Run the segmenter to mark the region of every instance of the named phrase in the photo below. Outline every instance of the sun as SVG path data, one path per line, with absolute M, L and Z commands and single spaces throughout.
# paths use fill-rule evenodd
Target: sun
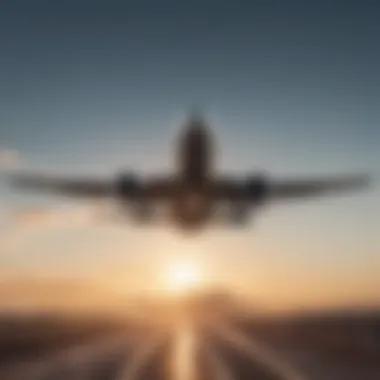
M 181 293 L 179 294 L 187 293 L 193 290 L 199 286 L 201 282 L 201 275 L 198 267 L 193 262 L 185 260 L 180 260 L 170 264 L 166 270 L 165 276 L 165 280 L 166 286 L 169 291 L 173 293 Z

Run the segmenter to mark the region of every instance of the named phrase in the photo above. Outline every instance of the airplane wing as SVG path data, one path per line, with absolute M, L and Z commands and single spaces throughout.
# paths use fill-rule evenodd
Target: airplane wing
M 216 186 L 216 197 L 221 200 L 232 201 L 247 201 L 258 202 L 270 200 L 288 200 L 316 196 L 325 195 L 336 192 L 341 192 L 368 187 L 370 181 L 369 177 L 365 175 L 351 175 L 351 176 L 323 178 L 298 179 L 290 180 L 274 181 L 260 176 L 243 181 L 233 180 L 220 180 Z
M 370 178 L 365 175 L 352 175 L 354 176 L 335 177 L 316 179 L 292 180 L 273 182 L 268 185 L 268 194 L 271 199 L 275 200 L 299 198 L 322 195 L 326 195 L 331 193 L 362 189 L 368 186 L 370 182 Z
M 71 196 L 95 198 L 111 197 L 115 192 L 114 185 L 112 181 L 84 178 L 62 178 L 43 174 L 33 173 L 19 173 L 10 175 L 10 181 L 11 185 L 21 189 L 54 193 Z
M 90 198 L 107 198 L 118 197 L 126 199 L 137 197 L 143 197 L 151 199 L 164 199 L 170 197 L 174 190 L 173 181 L 167 177 L 158 178 L 142 181 L 128 175 L 118 177 L 114 179 L 70 178 L 65 178 L 34 173 L 18 173 L 11 175 L 10 180 L 12 185 L 18 188 L 29 190 L 53 193 L 68 196 Z

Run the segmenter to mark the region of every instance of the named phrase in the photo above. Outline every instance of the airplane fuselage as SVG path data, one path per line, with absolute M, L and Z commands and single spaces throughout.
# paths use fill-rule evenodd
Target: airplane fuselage
M 213 203 L 210 191 L 211 189 L 213 170 L 212 166 L 213 154 L 212 138 L 206 124 L 202 120 L 194 119 L 189 122 L 179 143 L 178 172 L 178 189 L 175 201 L 173 207 L 173 215 L 177 222 L 188 228 L 195 228 L 201 226 L 207 221 L 211 214 L 213 209 Z

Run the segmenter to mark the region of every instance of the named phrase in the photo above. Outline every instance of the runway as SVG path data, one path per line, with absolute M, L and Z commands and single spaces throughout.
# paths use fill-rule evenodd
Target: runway
M 231 380 L 243 379 L 280 380 L 350 380 L 359 378 L 351 371 L 342 374 L 315 358 L 310 359 L 306 352 L 296 354 L 281 347 L 276 348 L 252 335 L 244 333 L 238 326 L 214 320 L 212 322 L 200 324 L 180 323 L 165 328 L 149 329 L 132 329 L 128 328 L 87 337 L 83 339 L 60 343 L 46 350 L 36 349 L 29 343 L 18 340 L 17 350 L 12 353 L 3 347 L 0 365 L 0 379 L 5 380 L 59 380 L 63 379 L 82 380 Z M 361 379 L 375 380 L 377 374 L 362 374 Z

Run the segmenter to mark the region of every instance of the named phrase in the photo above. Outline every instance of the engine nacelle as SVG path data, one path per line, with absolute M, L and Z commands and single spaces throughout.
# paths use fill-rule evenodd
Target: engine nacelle
M 149 221 L 152 217 L 154 212 L 150 201 L 144 197 L 144 189 L 141 181 L 132 173 L 124 173 L 119 176 L 116 182 L 116 190 L 117 194 L 123 203 L 128 204 L 128 211 L 130 215 L 132 215 L 135 221 L 144 223 Z
M 142 192 L 142 187 L 141 183 L 133 173 L 125 173 L 120 175 L 116 181 L 116 191 L 117 195 L 121 198 L 135 199 L 143 195 Z
M 268 187 L 267 182 L 263 176 L 255 176 L 253 177 L 248 177 L 244 185 L 244 191 L 240 200 L 232 204 L 232 214 L 231 216 L 233 221 L 241 225 L 247 223 L 250 218 L 250 213 L 263 203 L 268 193 Z
M 251 202 L 253 201 L 255 205 L 262 203 L 265 199 L 269 191 L 268 184 L 264 176 L 255 176 L 253 177 L 248 177 L 246 183 L 246 193 L 247 199 Z

